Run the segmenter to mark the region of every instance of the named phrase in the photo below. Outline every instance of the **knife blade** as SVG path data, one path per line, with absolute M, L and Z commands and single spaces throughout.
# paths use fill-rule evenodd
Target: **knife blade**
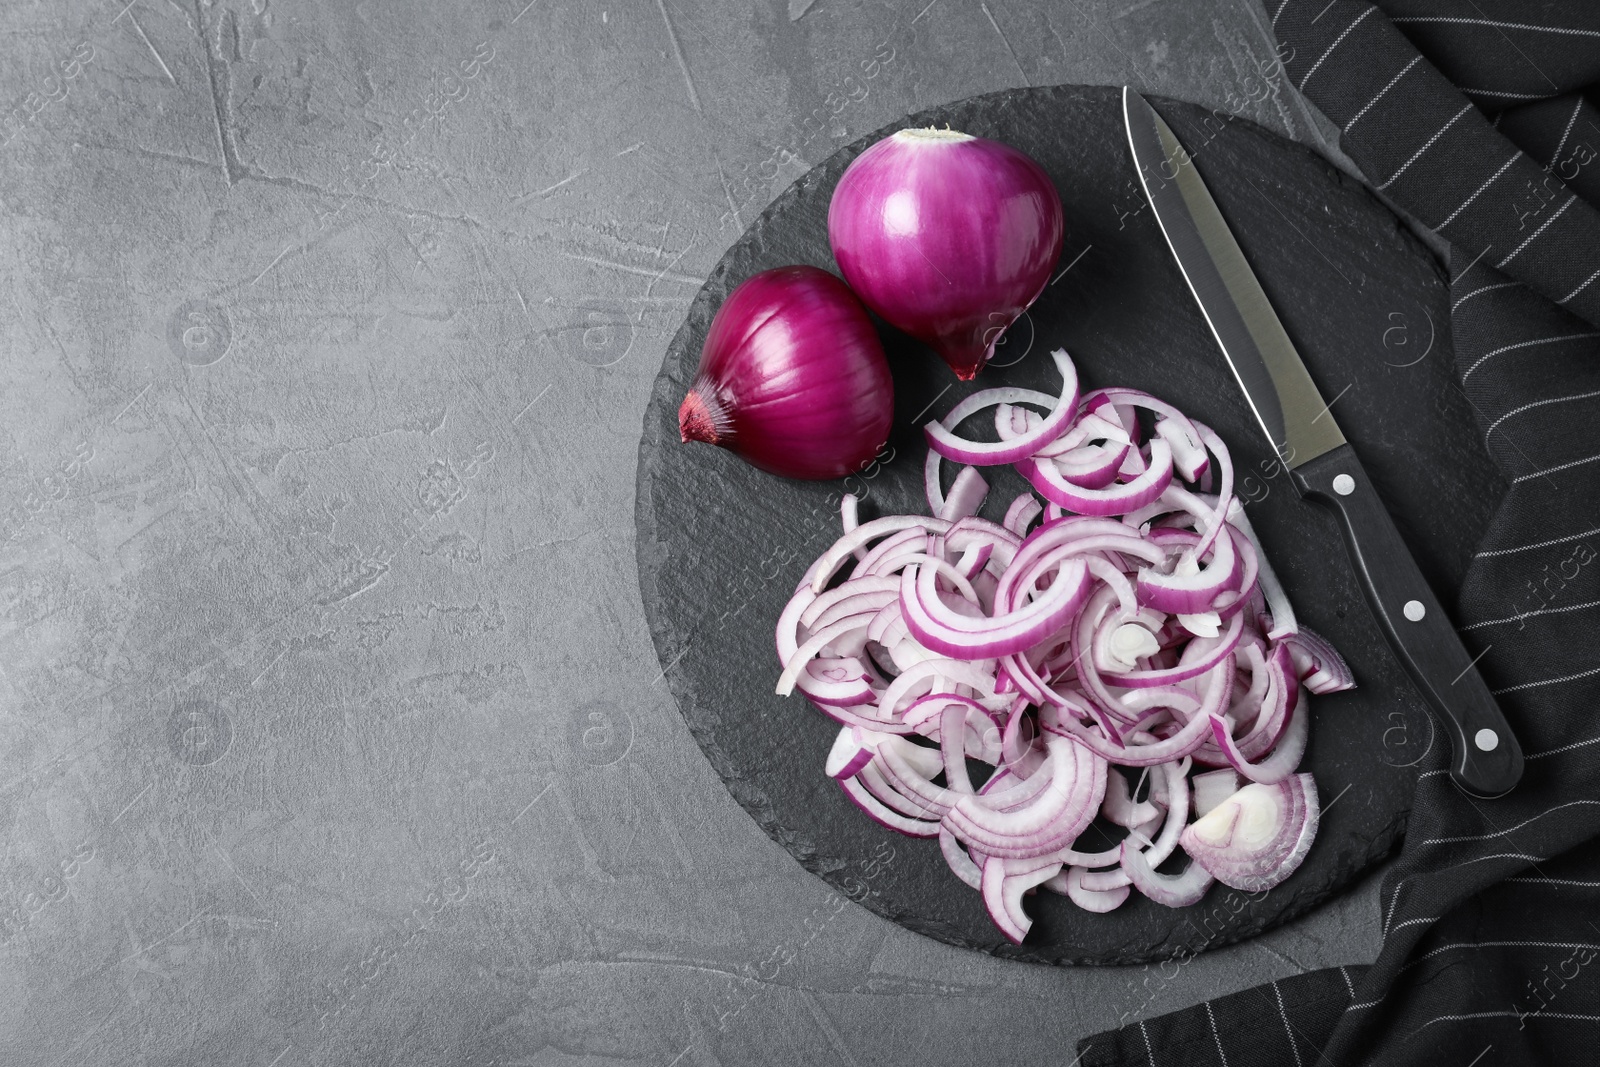
M 1168 125 L 1139 93 L 1123 88 L 1124 121 L 1140 181 L 1172 253 L 1260 427 L 1286 467 L 1300 495 L 1332 509 L 1339 521 L 1344 542 L 1368 603 L 1390 645 L 1452 741 L 1450 776 L 1463 791 L 1482 797 L 1502 796 L 1519 781 L 1524 763 L 1520 746 L 1452 623 L 1431 590 L 1278 317 L 1191 158 Z

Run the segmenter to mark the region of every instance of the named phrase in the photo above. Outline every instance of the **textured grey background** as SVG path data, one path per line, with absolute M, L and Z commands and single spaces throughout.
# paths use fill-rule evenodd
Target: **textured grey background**
M 549 0 L 437 4 L 244 0 L 18 3 L 0 5 L 0 318 L 0 1063 L 92 1065 L 963 1063 L 1002 1051 L 1067 1064 L 1084 1033 L 1316 966 L 1371 960 L 1378 942 L 1371 881 L 1310 918 L 1252 942 L 1162 967 L 1062 970 L 1001 961 L 918 938 L 837 897 L 766 838 L 717 781 L 673 707 L 645 627 L 635 577 L 632 517 L 639 422 L 664 349 L 704 276 L 749 220 L 798 174 L 852 137 L 926 105 L 1020 84 L 1121 83 L 1230 110 L 1331 153 L 1326 131 L 1288 89 L 1258 92 L 1274 44 L 1255 0 L 921 0 L 904 6 L 843 0 Z

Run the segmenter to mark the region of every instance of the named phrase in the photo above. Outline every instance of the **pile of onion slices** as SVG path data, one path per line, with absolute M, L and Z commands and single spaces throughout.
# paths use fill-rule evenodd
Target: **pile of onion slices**
M 927 428 L 926 488 L 931 516 L 886 516 L 858 524 L 854 497 L 844 498 L 842 537 L 811 565 L 776 624 L 780 695 L 797 690 L 842 727 L 825 766 L 851 800 L 879 824 L 915 837 L 936 837 L 953 873 L 979 891 L 998 929 L 1019 945 L 1031 925 L 1023 897 L 1042 886 L 1095 913 L 1118 908 L 1134 890 L 1173 908 L 1198 902 L 1214 881 L 1252 892 L 1274 887 L 1300 866 L 1316 832 L 1320 803 L 1311 774 L 1296 772 L 1306 747 L 1310 722 L 1302 689 L 1325 694 L 1354 686 L 1349 668 L 1328 642 L 1299 626 L 1235 497 L 1229 451 L 1213 431 L 1154 396 L 1121 387 L 1082 392 L 1070 357 L 1052 353 L 1063 382 L 1058 397 L 1017 387 L 979 390 Z M 989 488 L 978 468 L 1010 464 L 1036 489 L 1012 501 L 1001 524 L 977 516 Z M 992 413 L 997 441 L 976 443 L 954 433 L 966 419 Z M 946 494 L 940 474 L 944 459 L 964 464 Z

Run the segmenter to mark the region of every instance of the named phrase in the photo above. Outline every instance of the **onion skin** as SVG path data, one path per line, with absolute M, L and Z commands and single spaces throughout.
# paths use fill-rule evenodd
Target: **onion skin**
M 1043 291 L 1059 258 L 1065 234 L 1061 201 L 1048 175 L 1035 161 L 1011 146 L 950 131 L 903 130 L 871 146 L 849 166 L 836 187 L 828 214 L 829 241 L 844 278 L 867 306 L 891 324 L 935 349 L 962 381 L 972 379 L 992 355 L 996 342 Z
M 697 377 L 679 409 L 680 434 L 684 442 L 699 441 L 727 448 L 755 467 L 785 477 L 814 480 L 846 477 L 868 465 L 885 444 L 892 424 L 893 385 L 880 340 L 862 304 L 840 279 L 814 266 L 787 266 L 762 272 L 741 283 L 717 310 L 703 348 Z

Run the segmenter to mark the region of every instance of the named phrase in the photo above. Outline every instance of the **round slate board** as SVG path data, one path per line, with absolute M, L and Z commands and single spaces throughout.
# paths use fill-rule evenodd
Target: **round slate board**
M 1393 849 L 1404 826 L 1419 761 L 1434 741 L 1427 715 L 1365 606 L 1331 517 L 1297 497 L 1273 461 L 1145 203 L 1130 162 L 1116 89 L 1062 86 L 985 95 L 911 116 L 836 153 L 778 198 L 723 257 L 670 346 L 644 420 L 636 509 L 642 597 L 661 664 L 691 732 L 739 804 L 804 866 L 876 912 L 920 934 L 1006 956 L 1052 963 L 1129 963 L 1186 954 L 1249 937 L 1315 907 Z M 920 424 L 974 389 L 1009 383 L 1056 392 L 1048 351 L 1059 345 L 1072 353 L 1086 387 L 1126 384 L 1166 398 L 1215 428 L 1232 449 L 1249 513 L 1303 621 L 1332 640 L 1357 671 L 1359 689 L 1313 700 L 1314 728 L 1308 760 L 1325 804 L 1321 831 L 1303 867 L 1279 888 L 1255 899 L 1217 887 L 1193 908 L 1167 909 L 1138 896 L 1108 916 L 1088 914 L 1049 892 L 1029 899 L 1036 922 L 1023 947 L 1010 946 L 989 921 L 979 896 L 948 872 L 935 841 L 907 839 L 870 823 L 821 770 L 837 727 L 800 698 L 777 698 L 772 625 L 807 564 L 839 535 L 837 504 L 842 487 L 865 499 L 864 516 L 924 511 Z M 826 212 L 837 178 L 858 152 L 896 128 L 944 124 L 1018 146 L 1053 176 L 1065 207 L 1068 233 L 1057 277 L 975 383 L 959 383 L 932 352 L 880 325 L 895 377 L 896 415 L 890 459 L 843 483 L 796 483 L 756 471 L 721 449 L 679 443 L 675 419 L 713 313 L 734 285 L 764 268 L 802 262 L 836 270 L 826 238 Z M 1165 99 L 1157 105 L 1189 148 L 1323 392 L 1437 589 L 1454 589 L 1499 492 L 1450 366 L 1447 288 L 1428 254 L 1369 193 L 1312 153 L 1241 120 Z M 985 514 L 996 519 L 1023 484 L 1006 470 L 995 477 Z

